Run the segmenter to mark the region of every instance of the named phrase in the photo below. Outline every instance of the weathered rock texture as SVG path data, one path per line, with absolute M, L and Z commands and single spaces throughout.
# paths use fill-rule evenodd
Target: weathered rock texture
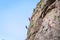
M 30 19 L 30 24 L 28 29 L 27 36 L 26 40 L 60 40 L 60 0 L 40 0 L 40 1 L 37 5 L 35 9 L 33 11 L 32 17 Z

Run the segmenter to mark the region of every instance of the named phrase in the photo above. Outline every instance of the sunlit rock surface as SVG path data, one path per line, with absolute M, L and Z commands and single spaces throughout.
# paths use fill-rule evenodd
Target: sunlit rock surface
M 30 19 L 30 24 L 28 29 L 27 36 L 26 40 L 60 40 L 60 0 L 40 0 L 40 1 L 36 6 L 36 7 L 33 12 L 32 15 L 31 19 L 30 17 L 31 21 Z

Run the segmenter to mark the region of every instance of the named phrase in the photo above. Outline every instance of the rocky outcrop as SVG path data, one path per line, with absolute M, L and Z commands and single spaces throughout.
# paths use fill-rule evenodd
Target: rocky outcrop
M 40 1 L 37 5 L 35 9 L 33 10 L 32 17 L 30 19 L 30 24 L 28 29 L 27 36 L 26 40 L 60 40 L 60 0 L 40 0 Z

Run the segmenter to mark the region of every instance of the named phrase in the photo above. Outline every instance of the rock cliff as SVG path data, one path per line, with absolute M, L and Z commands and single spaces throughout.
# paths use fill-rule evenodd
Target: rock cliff
M 35 6 L 37 7 L 33 10 L 32 17 L 30 19 L 30 24 L 28 29 L 27 36 L 26 40 L 60 40 L 60 0 L 40 0 L 40 2 Z

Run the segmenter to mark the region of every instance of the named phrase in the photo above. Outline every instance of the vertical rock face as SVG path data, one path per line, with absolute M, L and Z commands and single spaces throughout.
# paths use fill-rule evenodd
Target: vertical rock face
M 30 24 L 28 29 L 27 36 L 26 40 L 60 40 L 60 0 L 40 0 L 40 1 L 37 5 L 35 9 L 33 11 L 32 17 L 30 18 L 31 20 L 30 19 Z

